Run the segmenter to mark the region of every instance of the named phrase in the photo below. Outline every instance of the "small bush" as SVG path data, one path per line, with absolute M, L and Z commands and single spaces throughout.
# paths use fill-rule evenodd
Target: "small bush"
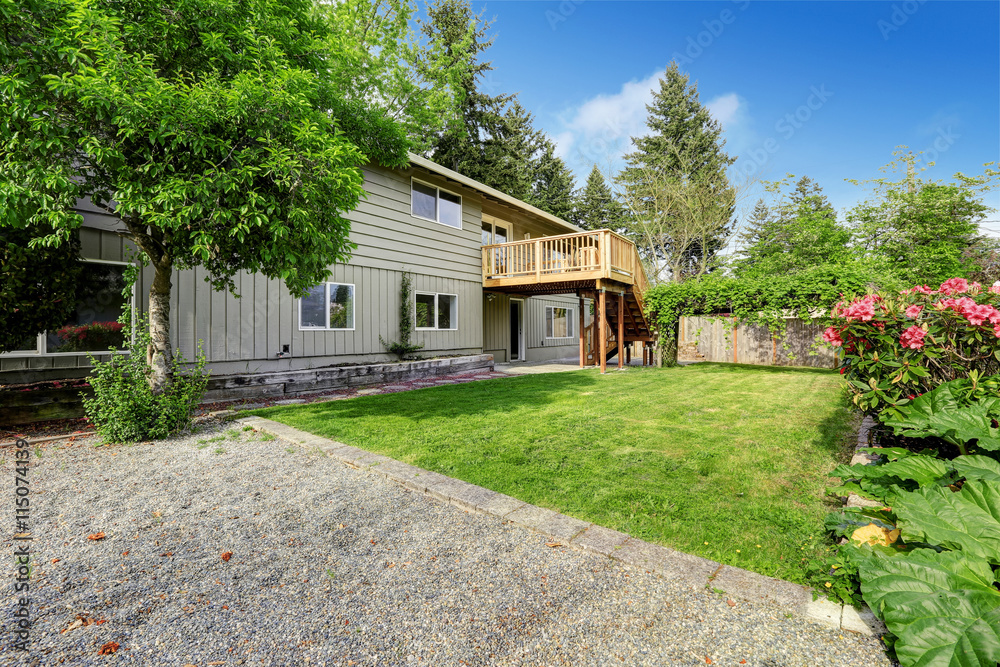
M 83 400 L 86 414 L 105 441 L 126 443 L 163 438 L 182 430 L 190 423 L 190 415 L 204 393 L 209 375 L 204 370 L 206 359 L 200 352 L 193 368 L 183 370 L 184 358 L 178 354 L 174 359 L 171 375 L 173 379 L 162 393 L 153 394 L 148 383 L 151 370 L 145 353 L 151 338 L 145 322 L 141 322 L 132 340 L 126 335 L 128 354 L 113 350 L 107 362 L 90 357 L 94 370 L 89 380 L 95 396 Z
M 976 379 L 1000 373 L 1000 286 L 986 288 L 957 277 L 944 282 L 938 289 L 919 286 L 894 294 L 872 294 L 835 306 L 823 338 L 830 344 L 843 350 L 841 372 L 849 382 L 855 404 L 865 412 L 876 414 L 886 411 L 898 416 L 897 408 L 944 383 L 959 379 L 968 379 L 975 384 Z

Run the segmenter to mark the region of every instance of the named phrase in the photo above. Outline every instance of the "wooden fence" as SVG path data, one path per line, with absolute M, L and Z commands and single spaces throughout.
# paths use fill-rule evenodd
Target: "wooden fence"
M 782 341 L 772 337 L 764 327 L 742 325 L 733 330 L 727 330 L 724 318 L 698 317 L 681 317 L 678 335 L 678 355 L 680 360 L 725 362 L 757 365 L 800 366 L 823 368 L 836 368 L 837 363 L 836 354 L 828 345 L 813 345 L 823 330 L 823 326 L 795 318 L 786 320 L 788 330 Z

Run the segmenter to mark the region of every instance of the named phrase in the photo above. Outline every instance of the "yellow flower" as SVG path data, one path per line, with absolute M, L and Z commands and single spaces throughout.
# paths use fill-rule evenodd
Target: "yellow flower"
M 825 585 L 825 587 L 829 588 L 833 586 L 832 585 L 830 582 L 826 582 Z

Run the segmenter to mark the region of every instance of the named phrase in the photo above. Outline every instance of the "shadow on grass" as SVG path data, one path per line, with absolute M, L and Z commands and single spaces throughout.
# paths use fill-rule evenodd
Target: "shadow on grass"
M 493 413 L 509 413 L 526 406 L 540 406 L 560 402 L 568 391 L 574 393 L 588 391 L 601 382 L 600 376 L 590 372 L 574 372 L 531 375 L 425 388 L 389 394 L 373 395 L 306 405 L 287 406 L 259 409 L 248 413 L 281 421 L 282 415 L 292 415 L 321 420 L 330 419 L 346 419 L 375 416 L 401 416 L 417 421 L 428 418 L 453 417 L 476 415 L 484 416 Z
M 730 373 L 737 372 L 769 374 L 787 374 L 826 375 L 838 374 L 836 370 L 832 369 L 808 367 L 770 366 L 713 362 L 697 362 L 678 368 L 687 369 L 697 369 L 705 373 L 720 372 Z

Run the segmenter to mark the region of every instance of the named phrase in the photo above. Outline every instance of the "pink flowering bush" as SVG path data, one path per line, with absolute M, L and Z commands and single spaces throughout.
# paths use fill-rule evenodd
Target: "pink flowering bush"
M 840 369 L 854 394 L 854 402 L 864 411 L 874 413 L 900 406 L 945 382 L 961 378 L 972 379 L 974 387 L 979 378 L 1000 374 L 1000 286 L 985 287 L 962 278 L 951 278 L 935 289 L 925 285 L 919 285 L 896 294 L 872 294 L 839 303 L 832 309 L 827 327 L 822 337 L 825 342 L 842 351 Z

